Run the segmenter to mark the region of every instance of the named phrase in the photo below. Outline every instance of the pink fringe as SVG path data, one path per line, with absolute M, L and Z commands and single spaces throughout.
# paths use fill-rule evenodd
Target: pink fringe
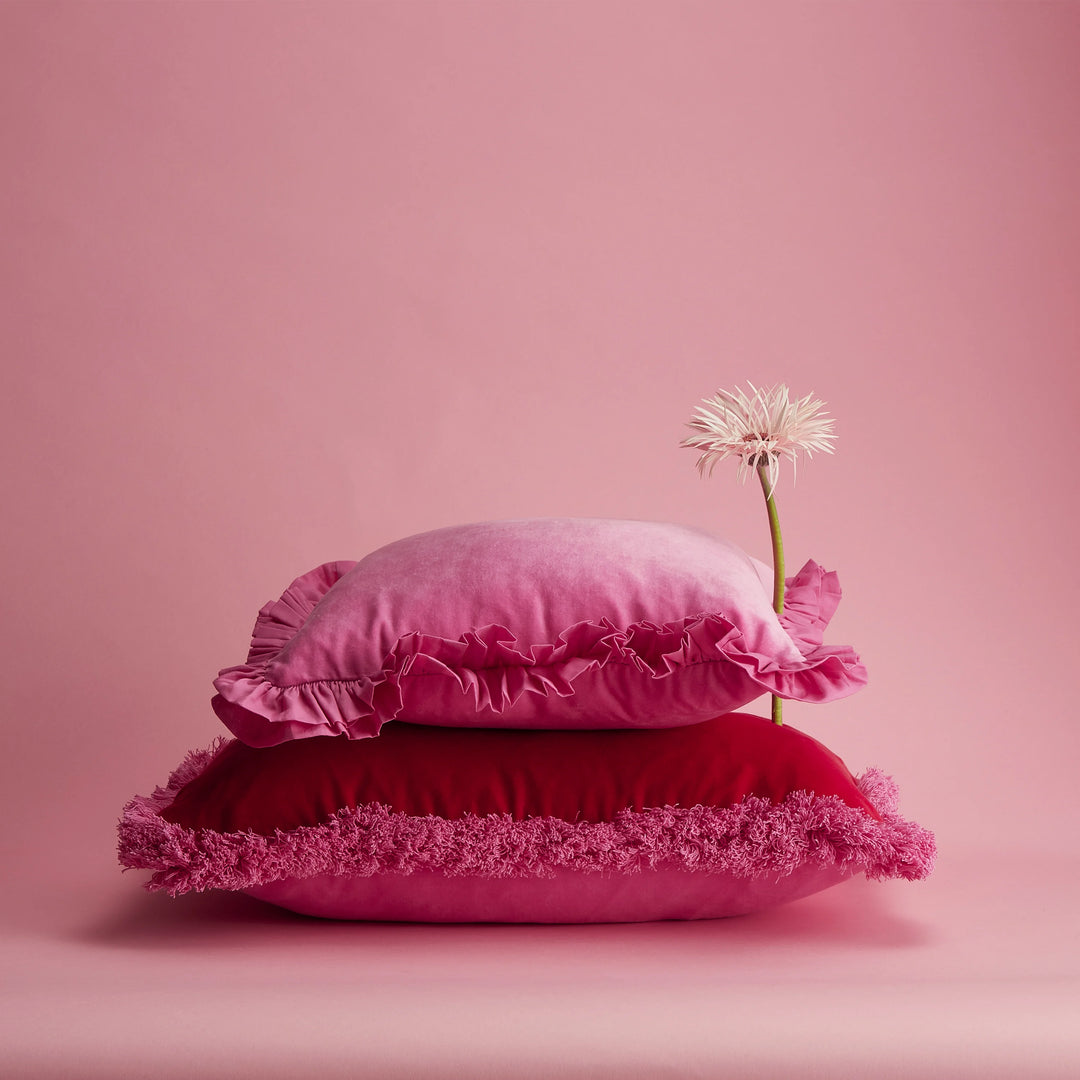
M 858 779 L 859 788 L 883 815 L 879 822 L 835 796 L 819 797 L 803 791 L 790 794 L 780 805 L 754 796 L 733 807 L 659 808 L 620 812 L 615 821 L 595 823 L 540 816 L 516 821 L 508 813 L 450 819 L 397 813 L 378 803 L 342 810 L 324 823 L 265 836 L 251 832 L 222 833 L 207 829 L 192 830 L 164 820 L 160 814 L 184 785 L 204 770 L 226 742 L 221 738 L 209 750 L 192 752 L 161 789 L 129 801 L 119 824 L 119 859 L 125 869 L 140 868 L 154 871 L 145 888 L 174 895 L 214 888 L 239 891 L 283 879 L 331 875 L 409 874 L 418 870 L 496 878 L 553 876 L 556 870 L 631 873 L 663 868 L 729 873 L 741 878 L 782 877 L 807 864 L 834 865 L 878 880 L 897 877 L 915 881 L 929 875 L 937 853 L 932 833 L 896 814 L 897 787 L 890 777 L 873 768 Z

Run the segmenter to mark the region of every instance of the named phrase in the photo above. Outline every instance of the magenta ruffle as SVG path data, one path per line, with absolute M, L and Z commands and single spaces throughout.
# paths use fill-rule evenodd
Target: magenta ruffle
M 483 878 L 550 877 L 561 869 L 587 873 L 632 873 L 663 868 L 727 874 L 742 878 L 783 877 L 809 865 L 831 866 L 879 880 L 889 878 L 922 879 L 932 871 L 936 852 L 933 834 L 897 814 L 897 785 L 877 769 L 858 777 L 859 788 L 881 813 L 880 821 L 834 797 L 795 791 L 778 804 L 753 796 L 732 807 L 659 808 L 621 812 L 614 821 L 595 823 L 540 816 L 516 821 L 510 814 L 467 815 L 459 819 L 407 815 L 375 803 L 341 811 L 323 823 L 264 836 L 250 831 L 222 833 L 207 829 L 193 830 L 167 821 L 160 815 L 182 787 L 207 767 L 225 740 L 210 749 L 191 753 L 163 787 L 128 802 L 119 825 L 119 858 L 123 867 L 153 870 L 145 888 L 174 895 L 209 889 L 243 890 L 285 879 L 332 875 L 409 874 L 420 870 Z
M 475 708 L 501 714 L 526 693 L 570 697 L 574 681 L 585 672 L 616 664 L 629 665 L 648 678 L 663 679 L 696 664 L 724 661 L 737 665 L 765 693 L 810 702 L 828 701 L 851 694 L 866 684 L 866 671 L 852 647 L 822 645 L 822 634 L 837 607 L 841 594 L 837 576 L 810 560 L 786 585 L 785 609 L 779 621 L 801 654 L 800 661 L 781 660 L 750 650 L 740 629 L 720 612 L 701 613 L 663 625 L 644 621 L 620 628 L 607 619 L 572 624 L 551 643 L 521 647 L 511 630 L 497 623 L 466 632 L 458 640 L 412 632 L 400 637 L 386 655 L 379 671 L 356 678 L 335 678 L 279 687 L 268 676 L 268 667 L 301 628 L 321 598 L 355 563 L 327 563 L 294 582 L 280 599 L 260 610 L 246 663 L 222 671 L 213 683 L 225 704 L 217 711 L 231 728 L 226 712 L 231 705 L 290 728 L 291 739 L 318 734 L 347 734 L 356 739 L 376 735 L 384 722 L 396 718 L 403 707 L 401 680 L 408 675 L 448 674 L 475 701 Z

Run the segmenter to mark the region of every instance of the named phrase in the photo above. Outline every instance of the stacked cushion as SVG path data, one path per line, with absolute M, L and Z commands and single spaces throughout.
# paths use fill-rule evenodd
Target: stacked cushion
M 153 871 L 148 887 L 176 894 L 208 888 L 237 889 L 303 913 L 335 918 L 573 922 L 720 917 L 798 898 L 862 871 L 872 877 L 922 878 L 933 866 L 933 837 L 897 815 L 895 785 L 874 770 L 856 779 L 828 748 L 792 728 L 733 711 L 765 691 L 812 701 L 830 701 L 864 685 L 865 672 L 851 648 L 823 646 L 822 634 L 840 599 L 836 576 L 809 562 L 790 582 L 782 619 L 770 607 L 771 573 L 733 546 L 694 530 L 649 523 L 547 519 L 457 527 L 399 541 L 357 563 L 329 563 L 302 577 L 259 613 L 247 661 L 220 673 L 213 708 L 237 737 L 189 757 L 164 788 L 129 803 L 121 823 L 121 862 Z
M 437 530 L 390 544 L 357 563 L 328 563 L 303 576 L 258 614 L 246 663 L 225 669 L 216 680 L 215 712 L 235 735 L 255 746 L 320 735 L 374 736 L 388 720 L 467 727 L 584 728 L 663 727 L 694 723 L 741 707 L 764 692 L 820 703 L 848 695 L 866 684 L 865 670 L 850 647 L 823 647 L 822 635 L 840 600 L 838 580 L 811 561 L 790 582 L 782 619 L 771 608 L 771 571 L 733 545 L 697 530 L 659 523 L 581 519 L 541 519 L 477 524 Z
M 856 780 L 836 755 L 805 734 L 744 713 L 674 729 L 586 732 L 442 729 L 395 722 L 373 741 L 326 737 L 252 749 L 233 739 L 188 760 L 162 791 L 128 805 L 121 836 L 127 863 L 154 870 L 150 885 L 173 895 L 204 888 L 240 889 L 306 913 L 333 917 L 448 921 L 597 921 L 724 916 L 806 895 L 861 871 L 873 877 L 919 878 L 927 873 L 934 857 L 932 837 L 896 814 L 894 785 L 875 771 Z

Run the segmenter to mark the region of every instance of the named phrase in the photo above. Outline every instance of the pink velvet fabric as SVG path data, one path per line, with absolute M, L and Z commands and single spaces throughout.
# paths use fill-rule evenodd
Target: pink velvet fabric
M 850 647 L 824 647 L 821 636 L 841 597 L 836 575 L 810 562 L 791 580 L 784 617 L 772 612 L 768 570 L 730 543 L 693 529 L 668 524 L 590 519 L 537 519 L 486 523 L 437 530 L 392 543 L 356 563 L 328 563 L 301 577 L 259 613 L 247 661 L 219 673 L 214 709 L 232 733 L 254 747 L 325 734 L 370 737 L 390 718 L 444 726 L 550 728 L 609 728 L 679 726 L 734 710 L 765 692 L 818 703 L 848 695 L 865 684 L 867 673 Z
M 513 878 L 449 877 L 439 872 L 421 871 L 408 875 L 382 874 L 372 877 L 319 875 L 311 878 L 289 878 L 245 889 L 244 893 L 297 913 L 331 919 L 377 921 L 451 923 L 613 923 L 724 918 L 746 914 L 806 897 L 845 881 L 854 871 L 843 866 L 806 864 L 788 874 L 748 879 L 730 872 L 696 873 L 680 869 L 646 870 L 635 874 L 588 874 L 563 869 L 550 878 Z

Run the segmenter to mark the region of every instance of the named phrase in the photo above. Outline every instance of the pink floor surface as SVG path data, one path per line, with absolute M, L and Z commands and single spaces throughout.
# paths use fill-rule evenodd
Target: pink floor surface
M 929 882 L 873 884 L 858 879 L 784 908 L 736 919 L 691 923 L 583 926 L 478 926 L 336 923 L 298 917 L 243 896 L 203 893 L 174 900 L 142 893 L 136 873 L 113 876 L 106 867 L 70 881 L 12 882 L 7 889 L 3 936 L 5 1000 L 0 1017 L 0 1065 L 7 1078 L 205 1077 L 442 1078 L 875 1077 L 1070 1078 L 1080 1075 L 1080 953 L 1074 912 L 1080 862 L 947 851 Z

